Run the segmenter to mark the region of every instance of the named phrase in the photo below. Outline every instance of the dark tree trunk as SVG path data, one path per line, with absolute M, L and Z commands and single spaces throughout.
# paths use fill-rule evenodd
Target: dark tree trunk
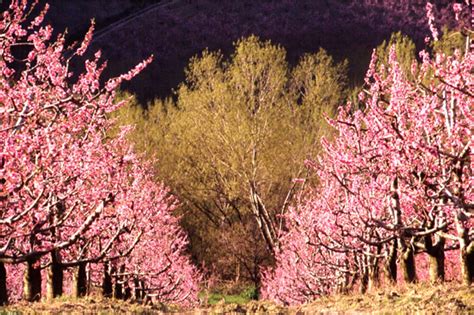
M 73 284 L 72 293 L 73 297 L 78 298 L 85 296 L 87 293 L 87 280 L 86 269 L 86 265 L 85 263 L 81 263 L 76 267 L 75 268 L 73 274 Z
M 474 242 L 470 238 L 471 227 L 469 227 L 469 219 L 462 211 L 458 211 L 455 217 L 456 228 L 459 239 L 460 258 L 461 266 L 461 278 L 464 285 L 468 286 L 472 285 L 474 278 Z M 466 150 L 463 156 L 459 159 L 454 168 L 453 177 L 453 182 L 457 184 L 453 188 L 453 195 L 462 200 L 464 199 L 463 178 L 464 165 L 469 165 L 471 161 L 470 156 L 471 150 Z
M 48 268 L 47 273 L 47 300 L 51 300 L 63 294 L 63 269 L 60 264 L 60 260 L 59 253 L 53 252 L 51 255 L 51 264 Z
M 138 278 L 136 277 L 135 276 L 133 280 L 134 288 L 134 292 L 133 296 L 136 302 L 141 300 L 141 296 L 140 283 Z
M 459 239 L 460 260 L 461 264 L 461 277 L 463 285 L 469 286 L 473 283 L 474 279 L 474 242 L 469 240 L 469 230 L 458 215 L 456 218 L 456 227 Z
M 123 286 L 117 278 L 115 282 L 114 281 L 113 292 L 113 297 L 116 299 L 123 299 Z
M 128 286 L 126 286 L 124 290 L 124 295 L 123 299 L 125 300 L 129 300 L 132 296 L 132 291 L 130 287 Z
M 251 299 L 255 299 L 258 300 L 259 298 L 261 287 L 261 282 L 262 284 L 261 278 L 260 267 L 257 261 L 255 259 L 254 264 L 254 269 L 253 274 L 252 276 L 255 288 L 255 291 L 256 295 Z
M 0 306 L 2 305 L 6 305 L 8 302 L 8 293 L 6 285 L 6 270 L 5 266 L 3 262 L 0 262 Z
M 402 249 L 400 263 L 400 267 L 405 283 L 412 283 L 416 282 L 416 275 L 415 262 L 413 249 L 410 247 L 404 247 L 406 248 Z
M 123 276 L 120 274 L 123 274 L 125 271 L 125 266 L 123 265 L 121 265 L 119 269 L 118 274 L 119 275 L 115 276 L 115 281 L 113 291 L 113 297 L 117 299 L 123 299 L 124 295 L 123 294 Z
M 109 263 L 104 263 L 104 274 L 102 286 L 102 293 L 104 297 L 112 297 L 113 291 L 112 279 L 111 274 L 112 270 L 110 267 Z
M 397 281 L 397 252 L 398 252 L 397 248 L 398 246 L 397 241 L 396 239 L 391 242 L 386 258 L 385 265 L 385 274 L 387 281 L 391 284 L 395 284 Z
M 465 246 L 465 242 L 461 242 L 460 250 L 461 268 L 461 275 L 462 281 L 464 285 L 469 286 L 474 282 L 474 242 L 471 242 L 469 246 Z
M 430 282 L 433 283 L 444 282 L 445 276 L 445 272 L 444 268 L 445 264 L 445 259 L 444 250 L 437 250 L 434 255 L 429 255 L 430 269 Z
M 367 292 L 368 284 L 369 279 L 368 274 L 366 271 L 364 271 L 361 276 L 360 289 L 359 289 L 361 294 L 365 294 Z
M 368 271 L 369 273 L 368 264 L 368 258 L 365 256 L 363 256 L 358 259 L 358 263 L 360 270 L 360 283 L 359 292 L 364 295 L 367 291 L 369 279 L 369 276 Z
M 33 264 L 37 261 L 32 260 L 26 261 L 26 266 L 24 274 L 23 285 L 23 296 L 24 300 L 31 302 L 35 301 L 39 301 L 41 297 L 41 271 L 39 268 L 35 268 Z
M 397 282 L 397 263 L 398 249 L 403 243 L 402 239 L 395 238 L 392 242 L 391 246 L 388 250 L 388 255 L 386 263 L 385 262 L 386 276 L 389 283 L 394 284 Z M 389 207 L 393 225 L 398 227 L 401 223 L 401 215 L 400 194 L 398 186 L 398 177 L 395 177 L 392 183 L 390 188 L 391 194 L 390 207 Z
M 429 266 L 430 282 L 433 283 L 443 282 L 445 277 L 445 250 L 444 252 L 445 240 L 435 235 L 435 243 L 433 244 L 432 236 L 430 235 L 425 237 L 425 246 L 429 259 Z

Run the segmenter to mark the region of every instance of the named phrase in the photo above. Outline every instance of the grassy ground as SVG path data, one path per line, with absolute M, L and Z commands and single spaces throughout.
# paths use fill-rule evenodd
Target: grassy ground
M 387 288 L 364 294 L 335 295 L 321 298 L 311 303 L 298 307 L 285 308 L 266 301 L 250 301 L 245 304 L 224 304 L 223 300 L 207 309 L 212 313 L 251 313 L 312 314 L 328 314 L 365 313 L 388 314 L 424 313 L 435 314 L 443 313 L 456 314 L 474 314 L 474 287 L 468 288 L 457 284 L 437 285 L 433 286 L 424 283 L 405 287 L 397 287 Z
M 313 311 L 322 312 L 351 312 L 355 311 L 359 312 L 392 313 L 451 313 L 474 314 L 474 287 L 467 288 L 457 284 L 443 285 L 432 286 L 428 284 L 419 284 L 402 288 L 391 288 L 363 295 L 338 295 L 322 298 L 315 302 L 300 308 L 304 312 L 312 313 Z
M 216 293 L 213 293 L 209 295 L 208 303 L 211 305 L 215 305 L 222 301 L 226 304 L 234 304 L 243 305 L 251 301 L 250 300 L 249 298 L 241 295 L 228 295 Z
M 0 307 L 0 315 L 33 314 L 49 314 L 53 315 L 58 314 L 109 314 L 113 313 L 128 314 L 156 314 L 168 311 L 172 312 L 177 310 L 172 308 L 167 308 L 163 305 L 143 305 L 131 303 L 123 301 L 94 297 L 89 297 L 81 299 L 73 299 L 68 297 L 64 297 L 55 300 L 50 303 L 45 301 L 33 303 L 20 303 L 3 308 Z
M 363 295 L 356 294 L 346 295 L 336 295 L 322 298 L 312 303 L 299 307 L 285 308 L 270 302 L 249 300 L 248 295 L 244 294 L 234 295 L 210 294 L 208 302 L 210 306 L 197 308 L 193 310 L 180 310 L 175 307 L 166 306 L 159 304 L 145 306 L 121 301 L 91 297 L 79 300 L 73 300 L 66 298 L 56 300 L 52 303 L 29 303 L 17 304 L 0 310 L 0 315 L 7 314 L 62 314 L 66 313 L 89 314 L 108 314 L 112 313 L 131 314 L 160 314 L 164 313 L 213 314 L 234 313 L 261 314 L 265 313 L 274 314 L 313 314 L 318 313 L 322 314 L 367 313 L 387 314 L 400 313 L 425 313 L 474 314 L 474 287 L 468 288 L 455 284 L 432 286 L 425 283 L 402 288 L 390 288 Z
M 212 292 L 201 292 L 199 295 L 200 300 L 206 304 L 211 306 L 222 304 L 220 305 L 229 304 L 244 305 L 256 299 L 258 294 L 254 286 L 249 286 L 240 289 L 239 292 L 231 291 L 223 289 Z

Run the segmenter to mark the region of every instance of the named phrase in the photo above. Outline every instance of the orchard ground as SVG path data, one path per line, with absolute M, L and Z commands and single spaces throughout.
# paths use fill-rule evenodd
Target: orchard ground
M 220 295 L 216 293 L 208 295 L 211 305 L 206 307 L 202 306 L 191 310 L 185 310 L 175 306 L 156 303 L 152 305 L 142 305 L 119 300 L 105 299 L 95 296 L 88 297 L 83 299 L 73 299 L 65 297 L 56 300 L 52 303 L 41 302 L 35 303 L 20 303 L 4 308 L 0 308 L 0 314 L 26 314 L 95 313 L 116 313 L 150 314 L 167 313 L 202 314 L 241 313 L 251 314 L 256 313 L 302 314 L 329 313 L 352 313 L 356 312 L 371 313 L 439 313 L 472 314 L 474 310 L 474 287 L 467 287 L 454 283 L 450 283 L 442 285 L 432 285 L 425 283 L 401 287 L 388 287 L 374 292 L 363 294 L 333 295 L 321 298 L 309 304 L 298 307 L 282 307 L 271 302 L 250 300 L 245 292 L 240 295 Z

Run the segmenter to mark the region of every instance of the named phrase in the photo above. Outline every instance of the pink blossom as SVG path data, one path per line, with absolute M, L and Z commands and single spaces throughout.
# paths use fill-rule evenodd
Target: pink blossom
M 460 3 L 454 3 L 453 6 L 453 10 L 455 14 L 455 17 L 456 21 L 459 21 L 459 16 L 462 10 L 462 4 Z
M 434 24 L 435 17 L 434 16 L 433 8 L 433 4 L 429 2 L 427 2 L 426 7 L 426 15 L 428 19 L 428 24 L 434 40 L 437 41 L 438 39 L 439 33 L 437 29 Z

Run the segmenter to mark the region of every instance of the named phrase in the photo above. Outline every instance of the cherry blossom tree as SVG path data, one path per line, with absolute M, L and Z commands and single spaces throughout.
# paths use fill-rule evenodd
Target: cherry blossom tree
M 417 281 L 415 258 L 418 253 L 425 253 L 429 259 L 430 281 L 444 280 L 446 265 L 457 265 L 452 262 L 446 263 L 446 258 L 453 259 L 453 255 L 446 255 L 446 251 L 458 250 L 461 270 L 457 270 L 466 286 L 473 282 L 474 255 L 472 161 L 472 115 L 474 55 L 468 47 L 463 55 L 458 49 L 451 56 L 439 53 L 432 57 L 427 51 L 420 52 L 421 64 L 414 59 L 410 77 L 399 67 L 394 46 L 390 52 L 388 65 L 376 68 L 377 57 L 374 52 L 367 76 L 365 89 L 360 95 L 361 109 L 354 110 L 350 104 L 340 108 L 338 118 L 328 122 L 339 132 L 333 142 L 323 140 L 324 154 L 316 161 L 308 161 L 307 165 L 319 174 L 319 186 L 310 191 L 304 201 L 293 209 L 287 218 L 288 232 L 281 239 L 282 247 L 277 256 L 276 269 L 264 271 L 264 296 L 284 303 L 297 304 L 331 291 L 329 284 L 342 275 L 342 283 L 347 284 L 354 280 L 364 289 L 368 282 L 377 282 L 378 265 L 384 263 L 388 281 L 397 281 L 397 270 L 401 271 L 405 283 Z M 428 16 L 435 41 L 437 34 L 428 4 Z M 342 253 L 346 264 L 341 264 Z M 459 5 L 455 9 L 459 15 Z
M 70 69 L 71 60 L 83 57 L 91 40 L 94 27 L 93 23 L 82 42 L 65 48 L 65 35 L 61 34 L 52 39 L 52 26 L 41 26 L 48 6 L 34 19 L 31 15 L 39 2 L 12 1 L 8 10 L 3 13 L 0 23 L 0 132 L 1 136 L 0 169 L 0 283 L 8 283 L 8 290 L 18 288 L 18 278 L 9 278 L 5 270 L 13 270 L 18 274 L 17 264 L 24 264 L 23 297 L 27 300 L 35 300 L 41 296 L 41 269 L 47 268 L 47 298 L 63 294 L 64 270 L 75 267 L 74 291 L 77 296 L 85 294 L 85 271 L 88 264 L 104 263 L 110 265 L 126 259 L 138 246 L 144 234 L 148 245 L 161 234 L 168 235 L 156 244 L 156 269 L 174 279 L 160 263 L 166 256 L 178 269 L 189 270 L 180 274 L 173 286 L 158 280 L 156 287 L 166 287 L 168 299 L 176 302 L 195 301 L 198 273 L 185 256 L 186 237 L 180 229 L 177 220 L 170 215 L 175 203 L 164 197 L 169 194 L 162 185 L 154 183 L 148 178 L 146 184 L 134 184 L 147 168 L 124 139 L 125 129 L 115 140 L 108 139 L 106 130 L 112 125 L 106 116 L 124 103 L 115 101 L 115 91 L 123 81 L 130 80 L 149 64 L 153 58 L 146 59 L 126 74 L 108 80 L 102 85 L 99 78 L 107 63 L 100 63 L 100 51 L 84 62 L 84 71 L 74 77 Z M 0 286 L 0 303 L 7 303 L 7 287 Z M 147 191 L 154 196 L 152 200 L 143 200 L 142 189 L 149 186 Z M 5 269 L 4 263 L 14 266 Z

